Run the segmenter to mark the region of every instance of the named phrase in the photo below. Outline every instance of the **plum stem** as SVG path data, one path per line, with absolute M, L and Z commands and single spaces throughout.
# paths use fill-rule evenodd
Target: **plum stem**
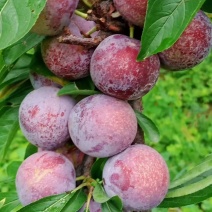
M 83 175 L 78 177 L 77 176 L 76 181 L 81 181 L 86 179 L 86 176 Z
M 85 19 L 89 18 L 88 17 L 88 15 L 87 14 L 80 11 L 79 10 L 75 10 L 75 14 Z
M 79 190 L 84 187 L 88 187 L 91 186 L 90 182 L 86 182 L 81 184 L 73 190 L 70 192 L 73 193 Z
M 130 38 L 134 38 L 134 28 L 135 30 L 134 26 L 130 25 L 129 28 L 130 35 L 129 33 Z
M 97 27 L 95 26 L 84 35 L 87 37 L 91 35 L 91 34 L 97 31 Z
M 86 212 L 89 211 L 89 207 L 90 203 L 93 193 L 94 188 L 92 185 L 89 189 L 89 191 L 87 199 L 86 208 Z
M 50 77 L 46 77 L 52 80 L 54 82 L 62 86 L 63 86 L 69 83 L 70 82 L 61 78 L 59 78 L 55 76 L 48 76 Z

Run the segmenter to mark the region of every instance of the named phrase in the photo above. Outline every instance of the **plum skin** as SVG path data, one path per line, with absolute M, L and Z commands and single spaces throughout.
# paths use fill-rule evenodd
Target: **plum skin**
M 44 62 L 51 72 L 52 72 L 57 76 L 70 80 L 74 80 L 78 79 L 83 78 L 89 75 L 89 70 L 90 62 L 93 51 L 93 49 L 86 49 L 84 46 L 61 43 L 58 42 L 57 38 L 48 38 L 43 41 L 41 45 L 41 49 L 42 55 Z
M 147 7 L 147 4 L 148 0 L 113 0 L 115 6 L 122 16 L 124 18 L 131 23 L 137 26 L 143 27 L 145 19 Z
M 30 73 L 29 76 L 30 81 L 34 89 L 38 89 L 38 88 L 46 86 L 50 86 L 54 87 L 61 88 L 61 85 L 58 84 L 53 81 L 54 80 L 49 79 L 46 77 L 42 75 L 38 74 L 34 72 L 32 73 Z
M 71 110 L 75 104 L 75 100 L 68 96 L 57 96 L 59 89 L 54 87 L 45 86 L 31 92 L 25 97 L 20 106 L 19 111 L 19 121 L 20 127 L 24 135 L 30 143 L 39 147 L 46 150 L 52 150 L 57 148 L 65 144 L 70 137 L 68 129 L 68 118 Z
M 21 165 L 18 170 L 16 177 L 16 188 L 18 195 L 20 201 L 24 206 L 29 204 L 42 198 L 53 195 L 59 194 L 73 190 L 76 186 L 76 174 L 72 163 L 64 156 L 58 153 L 53 152 L 49 151 L 43 151 L 34 154 L 27 158 Z
M 46 4 L 38 19 L 35 24 L 31 30 L 32 32 L 43 35 L 54 36 L 52 35 L 57 35 L 62 32 L 63 28 L 68 25 L 70 21 L 70 17 L 71 17 L 78 4 L 79 0 L 47 0 Z
M 135 61 L 140 50 L 140 41 L 128 37 L 124 35 L 116 34 L 110 36 L 103 40 L 95 50 L 93 54 L 91 59 L 90 70 L 90 74 L 93 81 L 97 88 L 106 94 L 118 98 L 125 100 L 134 100 L 139 98 L 143 96 L 150 91 L 155 84 L 158 78 L 160 69 L 160 62 L 158 56 L 154 55 L 147 58 L 143 61 L 139 62 Z
M 108 157 L 118 153 L 122 151 L 128 147 L 133 141 L 136 135 L 137 131 L 137 122 L 135 114 L 133 110 L 130 105 L 126 102 L 106 95 L 100 94 L 87 97 L 82 100 L 75 105 L 70 114 L 69 121 L 68 123 L 70 135 L 74 144 L 83 152 L 88 155 L 95 157 Z
M 166 163 L 158 152 L 152 148 L 148 146 L 140 144 L 136 144 L 131 146 L 124 151 L 110 158 L 106 163 L 103 169 L 103 178 L 104 186 L 105 190 L 109 197 L 117 195 L 122 199 L 123 203 L 125 209 L 138 211 L 143 210 L 149 210 L 159 205 L 164 198 L 168 190 L 169 182 L 169 172 Z
M 173 46 L 166 50 L 160 53 L 159 54 L 160 59 L 163 66 L 167 69 L 177 71 L 191 68 L 202 62 L 206 58 L 209 53 L 212 46 L 212 25 L 209 18 L 201 11 L 199 11 L 191 22 L 180 37 Z

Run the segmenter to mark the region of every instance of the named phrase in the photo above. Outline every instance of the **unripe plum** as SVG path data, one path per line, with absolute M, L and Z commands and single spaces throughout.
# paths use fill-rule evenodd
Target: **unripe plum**
M 59 89 L 57 88 L 51 87 L 45 86 L 47 87 L 42 87 L 29 93 L 24 99 L 20 106 L 19 113 L 19 123 L 22 131 L 26 138 L 33 144 L 41 148 L 48 150 L 55 149 L 63 145 L 70 138 L 68 128 L 68 118 L 71 110 L 75 104 L 75 101 L 71 97 L 65 96 L 57 96 Z
M 16 188 L 20 202 L 24 205 L 27 205 L 42 198 L 53 195 L 59 194 L 73 190 L 76 186 L 76 176 L 74 168 L 72 163 L 65 157 L 61 154 L 49 151 L 43 151 L 34 154 L 27 158 L 21 165 L 18 170 L 16 177 Z
M 158 78 L 159 74 L 160 66 L 160 62 L 158 56 L 154 55 L 140 62 L 135 61 L 140 50 L 140 41 L 128 37 L 124 35 L 116 34 L 117 35 L 112 35 L 103 40 L 100 44 L 95 50 L 93 54 L 91 59 L 90 72 L 92 79 L 95 85 L 104 93 L 121 99 L 128 100 L 133 100 L 137 99 L 141 97 L 151 90 Z
M 49 86 L 61 88 L 61 86 L 50 79 L 49 79 L 46 77 L 42 75 L 38 74 L 34 72 L 35 73 L 30 73 L 29 76 L 30 81 L 34 89 L 37 89 L 44 86 Z
M 137 129 L 137 122 L 136 117 L 133 110 L 127 102 L 102 94 L 87 97 L 77 103 L 73 109 L 70 114 L 69 121 L 69 130 L 72 140 L 77 147 L 83 152 L 88 155 L 95 157 L 108 157 L 116 154 L 122 151 L 128 147 L 133 141 L 136 135 Z
M 125 19 L 131 23 L 138 26 L 143 27 L 145 19 L 147 7 L 147 0 L 113 0 L 114 4 L 116 8 L 122 16 Z
M 59 34 L 65 26 L 68 26 L 71 17 L 78 4 L 79 0 L 47 0 L 46 4 L 38 19 L 32 29 L 32 32 L 43 35 L 46 35 L 51 36 Z
M 117 195 L 122 199 L 123 203 L 125 209 L 138 211 L 142 210 L 149 210 L 159 205 L 164 198 L 167 192 L 169 184 L 169 172 L 166 163 L 158 152 L 152 148 L 145 145 L 140 144 L 136 144 L 131 146 L 121 153 L 114 156 L 109 159 L 106 163 L 103 170 L 103 178 L 104 186 L 105 190 L 109 197 Z
M 42 43 L 41 47 L 42 51 L 42 55 L 44 62 L 49 69 L 51 71 L 57 76 L 71 80 L 73 80 L 85 77 L 89 75 L 89 71 L 90 61 L 93 51 L 93 49 L 88 49 L 84 46 L 80 45 L 76 45 L 61 43 L 56 39 L 58 38 L 46 38 Z
M 168 49 L 161 53 L 158 54 L 164 67 L 171 70 L 178 70 L 189 69 L 202 62 L 207 55 L 210 51 L 212 46 L 212 25 L 209 18 L 200 10 L 195 17 L 174 45 Z

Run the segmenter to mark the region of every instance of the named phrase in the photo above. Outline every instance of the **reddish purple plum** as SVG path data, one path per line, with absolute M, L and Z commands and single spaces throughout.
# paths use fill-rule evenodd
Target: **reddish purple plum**
M 137 99 L 141 97 L 150 91 L 155 84 L 158 78 L 159 74 L 160 66 L 160 62 L 158 56 L 154 55 L 148 58 L 141 62 L 137 62 L 136 59 L 140 50 L 140 41 L 128 37 L 124 35 L 116 34 L 117 35 L 112 35 L 103 40 L 100 44 L 95 50 L 93 54 L 91 59 L 90 72 L 92 79 L 97 88 L 106 94 L 125 100 L 133 100 Z
M 70 21 L 70 17 L 71 17 L 78 4 L 79 0 L 47 0 L 46 4 L 38 19 L 33 27 L 31 31 L 38 34 L 51 36 L 56 35 L 62 32 L 63 28 L 68 25 Z
M 109 157 L 118 153 L 122 151 L 128 147 L 133 141 L 136 135 L 137 129 L 137 122 L 135 114 L 133 110 L 127 102 L 102 94 L 97 95 L 89 96 L 78 102 L 72 110 L 70 114 L 69 121 L 69 130 L 73 143 L 83 152 L 88 155 L 101 158 L 105 157 Z
M 30 73 L 29 78 L 32 85 L 34 89 L 38 89 L 38 88 L 46 86 L 50 86 L 54 87 L 61 88 L 61 85 L 60 85 L 56 83 L 52 80 L 42 75 L 38 74 L 34 72 L 35 73 Z
M 145 145 L 140 144 L 136 144 L 131 146 L 124 151 L 110 158 L 106 163 L 103 170 L 103 178 L 104 186 L 105 190 L 109 197 L 117 195 L 122 199 L 125 210 L 141 211 L 145 210 L 149 210 L 155 207 L 160 204 L 165 197 L 168 190 L 169 182 L 169 172 L 166 164 L 163 158 L 157 151 L 150 147 Z
M 18 170 L 16 177 L 16 188 L 18 195 L 20 201 L 24 206 L 29 204 L 42 198 L 49 196 L 63 193 L 68 192 L 72 190 L 76 187 L 76 174 L 73 165 L 67 158 L 60 154 L 54 152 L 48 151 L 43 151 L 34 154 L 27 158 L 21 165 Z
M 159 54 L 161 61 L 165 68 L 176 71 L 179 70 L 189 69 L 195 66 L 200 63 L 206 58 L 210 51 L 212 46 L 212 25 L 209 18 L 200 10 L 195 17 L 180 37 L 174 45 L 170 48 Z
M 132 24 L 136 25 L 137 26 L 143 27 L 145 19 L 147 7 L 147 4 L 148 0 L 113 0 L 115 6 L 117 10 L 122 16 L 125 19 Z
M 79 79 L 85 77 L 89 75 L 89 70 L 90 62 L 93 51 L 93 49 L 87 49 L 85 46 L 68 44 L 58 42 L 57 38 L 46 38 L 42 43 L 41 47 L 42 51 L 42 55 L 44 62 L 49 69 L 51 71 L 57 76 L 70 80 L 74 80 Z
M 29 142 L 43 149 L 50 150 L 55 149 L 65 144 L 65 143 L 70 137 L 68 129 L 68 118 L 72 108 L 75 104 L 75 100 L 68 96 L 57 96 L 59 89 L 57 88 L 51 87 L 45 86 L 47 87 L 42 87 L 29 93 L 24 99 L 20 106 L 19 113 L 19 121 L 20 127 L 23 133 Z

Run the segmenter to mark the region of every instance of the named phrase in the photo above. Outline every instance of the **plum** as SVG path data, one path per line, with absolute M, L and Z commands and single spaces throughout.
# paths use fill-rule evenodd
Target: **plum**
M 130 105 L 126 102 L 106 95 L 100 94 L 87 97 L 82 100 L 75 105 L 70 114 L 68 125 L 70 134 L 73 142 L 81 151 L 88 155 L 95 157 L 108 157 L 116 154 L 122 151 L 128 147 L 133 141 L 136 135 L 137 129 L 137 122 L 135 114 L 133 110 Z
M 63 193 L 68 192 L 72 190 L 76 187 L 76 176 L 74 168 L 72 163 L 65 157 L 61 154 L 49 151 L 43 151 L 34 154 L 27 158 L 21 165 L 18 170 L 16 177 L 16 188 L 18 195 L 20 201 L 24 206 L 29 204 L 42 198 L 49 196 Z
M 122 17 L 132 24 L 136 25 L 137 26 L 143 27 L 145 19 L 147 7 L 147 0 L 113 0 L 115 7 L 119 12 L 122 16 Z
M 59 34 L 63 29 L 66 26 L 68 26 L 71 17 L 78 4 L 79 0 L 47 0 L 46 4 L 38 19 L 33 27 L 31 31 L 38 34 L 51 36 Z
M 137 99 L 141 97 L 150 91 L 158 79 L 160 67 L 160 62 L 158 56 L 156 55 L 149 57 L 143 61 L 139 62 L 135 61 L 140 50 L 140 41 L 128 37 L 120 34 L 115 34 L 117 35 L 112 35 L 103 40 L 95 50 L 92 56 L 91 61 L 90 70 L 90 74 L 94 83 L 99 90 L 106 94 L 125 100 L 133 100 Z
M 161 155 L 157 151 L 150 147 L 142 144 L 137 144 L 129 147 L 124 151 L 110 158 L 106 163 L 103 169 L 103 178 L 104 186 L 105 190 L 109 197 L 117 195 L 122 199 L 125 210 L 133 210 L 137 211 L 144 210 L 149 210 L 159 205 L 164 198 L 168 190 L 169 182 L 169 172 L 166 164 Z
M 210 52 L 212 45 L 212 25 L 209 18 L 200 10 L 195 17 L 180 37 L 173 46 L 162 52 L 158 54 L 164 67 L 168 69 L 177 71 L 178 70 L 182 70 L 191 68 L 202 62 Z
M 29 78 L 32 85 L 34 89 L 37 89 L 44 86 L 49 86 L 61 88 L 61 86 L 50 79 L 49 79 L 46 77 L 42 75 L 38 74 L 34 72 L 35 73 L 30 73 Z
M 89 75 L 89 70 L 90 62 L 93 51 L 93 49 L 88 49 L 85 47 L 86 46 L 61 43 L 57 40 L 58 39 L 54 37 L 52 38 L 48 38 L 43 41 L 41 47 L 42 51 L 42 55 L 44 62 L 49 69 L 51 71 L 57 76 L 70 80 L 74 80 L 85 77 Z
M 23 133 L 28 140 L 33 144 L 43 149 L 50 150 L 55 149 L 63 145 L 70 137 L 68 129 L 68 118 L 72 108 L 75 104 L 75 100 L 68 96 L 57 96 L 59 89 L 54 87 L 46 86 L 40 88 L 29 93 L 24 99 L 20 106 L 19 113 L 19 121 L 20 127 Z

